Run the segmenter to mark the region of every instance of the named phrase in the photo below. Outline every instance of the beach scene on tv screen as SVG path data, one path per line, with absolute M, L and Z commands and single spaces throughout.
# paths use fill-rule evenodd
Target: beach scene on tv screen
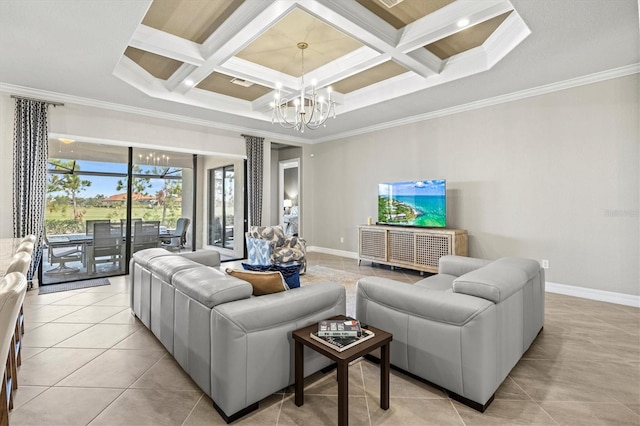
M 409 226 L 432 227 L 446 227 L 446 189 L 445 180 L 425 180 L 419 181 L 384 183 L 379 185 L 378 196 L 378 223 Z

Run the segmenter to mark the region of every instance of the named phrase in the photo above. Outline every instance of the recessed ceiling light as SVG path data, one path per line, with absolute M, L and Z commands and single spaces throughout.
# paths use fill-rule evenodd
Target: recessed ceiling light
M 65 144 L 70 144 L 74 142 L 75 142 L 75 140 L 62 138 L 59 138 L 59 141 Z
M 466 26 L 469 25 L 470 22 L 468 18 L 462 18 L 464 19 L 460 19 L 457 23 L 457 26 L 461 28 Z
M 190 79 L 188 79 L 184 81 L 184 83 L 187 87 L 191 87 L 194 86 L 194 81 Z

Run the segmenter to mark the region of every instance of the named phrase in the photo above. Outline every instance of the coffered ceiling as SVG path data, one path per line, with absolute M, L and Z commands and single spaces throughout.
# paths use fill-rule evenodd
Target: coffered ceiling
M 550 87 L 569 87 L 575 81 L 595 81 L 599 78 L 637 73 L 640 60 L 638 0 L 205 0 L 1 0 L 0 5 L 0 91 L 167 117 L 239 132 L 250 131 L 281 140 L 321 141 L 418 117 L 433 116 L 469 105 L 483 105 L 495 99 L 509 99 Z M 270 105 L 277 82 L 283 85 L 283 92 L 296 92 L 302 85 L 303 64 L 298 43 L 304 41 L 310 46 L 304 52 L 304 82 L 316 79 L 320 87 L 331 86 L 338 116 L 325 127 L 303 135 L 271 123 Z
M 272 120 L 270 103 L 274 97 L 276 84 L 282 84 L 284 93 L 294 94 L 315 79 L 321 88 L 330 86 L 341 114 L 488 70 L 518 46 L 531 32 L 509 0 L 459 1 L 447 0 L 360 0 L 352 1 L 294 0 L 265 1 L 247 0 L 155 0 L 150 6 L 113 73 L 149 96 L 212 109 L 261 120 Z M 303 51 L 297 46 L 302 41 L 309 47 Z

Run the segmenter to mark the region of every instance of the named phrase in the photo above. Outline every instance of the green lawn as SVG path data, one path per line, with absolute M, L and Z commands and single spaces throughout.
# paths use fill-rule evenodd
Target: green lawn
M 73 215 L 73 210 L 69 205 L 64 212 L 58 209 L 55 211 L 46 210 L 45 215 L 45 219 L 47 234 L 79 233 L 85 231 L 85 220 L 108 219 L 115 222 L 126 217 L 126 209 L 113 207 L 82 207 L 78 209 L 82 216 L 81 220 L 74 220 Z M 162 220 L 162 206 L 134 206 L 132 209 L 132 218 L 140 218 L 144 220 Z M 173 208 L 167 208 L 165 220 L 161 225 L 170 228 L 174 228 L 177 220 L 181 215 L 181 210 L 178 206 Z

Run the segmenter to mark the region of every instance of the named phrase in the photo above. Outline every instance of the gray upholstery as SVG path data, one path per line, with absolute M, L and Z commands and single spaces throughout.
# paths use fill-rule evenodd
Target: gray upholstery
M 251 297 L 253 289 L 250 283 L 223 273 L 221 271 L 208 267 L 203 266 L 180 271 L 173 276 L 173 285 L 179 290 L 187 296 L 210 308 L 220 304 Z
M 440 259 L 439 274 L 424 279 L 413 285 L 376 277 L 364 277 L 357 283 L 356 316 L 361 321 L 393 333 L 394 338 L 391 344 L 391 364 L 417 375 L 483 407 L 491 400 L 496 390 L 534 340 L 544 323 L 544 272 L 535 260 L 508 258 L 491 261 L 455 256 L 445 256 Z
M 161 280 L 170 283 L 173 276 L 181 270 L 193 268 L 196 264 L 194 261 L 185 258 L 181 256 L 162 256 L 151 259 L 148 263 L 148 268 L 152 270 L 154 275 L 155 275 Z
M 186 258 L 206 266 L 212 266 L 212 267 L 220 265 L 220 252 L 213 250 L 197 250 L 199 251 L 180 252 L 179 255 Z
M 150 261 L 155 258 L 161 256 L 170 256 L 173 254 L 164 249 L 160 248 L 153 248 L 140 251 L 133 254 L 133 258 L 136 263 L 144 267 L 147 267 Z
M 290 332 L 329 317 L 346 313 L 346 295 L 344 287 L 335 283 L 325 282 L 264 296 L 253 297 L 251 284 L 194 261 L 184 256 L 160 253 L 155 248 L 138 252 L 134 255 L 131 265 L 131 309 L 162 343 L 185 371 L 227 417 L 231 417 L 294 382 L 293 343 Z M 305 350 L 305 377 L 329 365 L 330 361 L 314 351 Z M 211 256 L 190 256 L 209 264 Z

